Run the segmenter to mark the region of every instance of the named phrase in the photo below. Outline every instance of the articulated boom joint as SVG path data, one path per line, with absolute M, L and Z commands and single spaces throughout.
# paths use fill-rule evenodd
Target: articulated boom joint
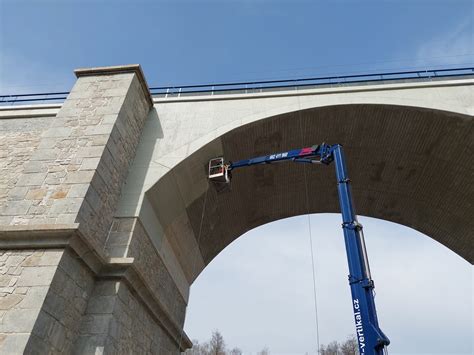
M 344 178 L 344 179 L 338 181 L 338 184 L 350 183 L 352 181 L 348 178 Z
M 356 221 L 351 221 L 353 222 L 343 222 L 342 224 L 342 228 L 346 228 L 352 230 L 361 231 L 363 228 L 362 224 Z

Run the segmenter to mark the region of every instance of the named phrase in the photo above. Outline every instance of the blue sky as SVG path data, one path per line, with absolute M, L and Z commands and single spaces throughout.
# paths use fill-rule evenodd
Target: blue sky
M 151 86 L 301 77 L 434 67 L 472 66 L 474 62 L 473 28 L 474 24 L 474 2 L 461 0 L 337 1 L 268 0 L 214 1 L 116 1 L 66 0 L 44 1 L 0 0 L 0 94 L 69 90 L 74 82 L 73 68 L 140 63 Z M 190 337 L 205 340 L 215 328 L 221 329 L 229 344 L 254 353 L 266 345 L 275 353 L 301 353 L 313 351 L 315 342 L 310 259 L 306 219 L 300 217 L 267 225 L 246 234 L 217 257 L 198 279 L 193 287 L 186 329 Z M 473 349 L 472 266 L 439 244 L 415 231 L 383 221 L 364 219 L 369 252 L 378 293 L 377 302 L 382 327 L 392 339 L 391 354 L 470 354 Z M 317 260 L 318 297 L 321 343 L 344 338 L 353 331 L 347 275 L 339 218 L 336 214 L 312 216 Z
M 0 91 L 48 90 L 69 89 L 74 81 L 73 68 L 130 63 L 141 63 L 150 85 L 214 82 L 223 82 L 237 80 L 300 77 L 332 73 L 365 72 L 375 70 L 401 69 L 441 65 L 459 65 L 474 62 L 472 44 L 473 9 L 471 1 L 456 0 L 344 1 L 281 1 L 277 0 L 153 1 L 80 1 L 64 0 L 47 1 L 1 0 L 0 75 L 4 83 Z

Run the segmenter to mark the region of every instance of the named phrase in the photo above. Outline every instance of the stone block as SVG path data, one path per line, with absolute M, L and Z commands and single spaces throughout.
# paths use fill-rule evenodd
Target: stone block
M 45 138 L 43 137 L 40 142 L 38 146 L 38 149 L 50 149 L 55 147 L 58 141 L 58 139 L 56 138 Z
M 104 149 L 103 147 L 99 146 L 95 146 L 91 147 L 85 147 L 77 151 L 79 152 L 75 153 L 77 154 L 77 157 L 99 157 L 101 156 Z
M 63 254 L 63 250 L 49 250 L 41 255 L 35 255 L 35 254 L 28 256 L 22 264 L 22 266 L 54 266 L 58 265 L 61 258 Z
M 95 285 L 93 293 L 94 297 L 97 296 L 107 296 L 116 295 L 121 282 L 117 281 L 100 281 Z
M 28 287 L 17 287 L 14 292 L 14 293 L 24 295 L 26 295 L 29 289 Z
M 11 275 L 17 276 L 20 275 L 23 269 L 23 267 L 19 266 L 15 267 L 9 267 L 8 270 L 8 274 Z
M 87 313 L 90 314 L 108 314 L 113 312 L 115 304 L 117 297 L 115 296 L 98 296 L 96 297 L 92 297 L 89 301 L 87 308 Z
M 0 287 L 6 287 L 10 286 L 10 281 L 12 280 L 13 276 L 9 275 L 0 275 Z
M 115 339 L 115 341 L 119 341 L 120 339 L 121 332 L 123 331 L 123 327 L 119 321 L 115 318 L 113 318 L 110 323 L 109 331 L 109 335 Z
M 123 97 L 109 97 L 104 99 L 107 101 L 104 101 L 102 105 L 98 106 L 96 112 L 97 115 L 101 115 L 118 114 L 122 108 L 125 98 Z
M 61 199 L 65 198 L 68 194 L 69 187 L 60 187 L 51 194 L 50 198 L 53 199 Z
M 66 303 L 66 299 L 52 291 L 47 293 L 42 309 L 56 319 L 64 320 L 66 312 L 67 305 Z
M 19 178 L 17 182 L 16 186 L 29 186 L 42 185 L 46 177 L 47 173 L 29 173 L 27 174 L 22 174 Z
M 83 275 L 82 272 L 83 270 L 78 260 L 69 256 L 62 259 L 59 268 L 57 275 L 59 276 L 59 275 L 63 274 L 64 277 L 72 279 L 75 283 L 81 284 L 81 279 Z
M 88 171 L 78 171 L 70 172 L 67 176 L 65 182 L 65 183 L 70 184 L 90 183 L 95 172 L 96 171 L 90 171 L 86 170 Z
M 9 310 L 22 301 L 22 300 L 24 296 L 16 294 L 9 294 L 4 297 L 0 297 L 0 310 Z
M 44 183 L 47 185 L 60 185 L 67 173 L 66 171 L 62 171 L 60 172 L 48 172 Z
M 26 295 L 22 297 L 22 301 L 19 303 L 18 308 L 27 309 L 38 309 L 42 306 L 46 296 L 48 292 L 49 286 L 35 286 L 37 287 L 26 288 L 27 290 Z M 17 289 L 26 289 L 18 287 Z
M 77 213 L 81 207 L 82 203 L 83 203 L 84 199 L 80 198 L 67 198 L 59 200 L 54 200 L 54 201 L 49 211 L 49 215 L 53 215 L 52 216 L 61 214 L 70 213 Z
M 45 166 L 44 162 L 40 161 L 27 161 L 23 166 L 23 172 L 26 173 L 30 173 L 45 172 L 47 171 L 47 167 Z
M 32 255 L 28 257 L 27 257 L 25 261 L 22 264 L 22 266 L 38 266 L 41 258 L 41 256 L 36 255 Z
M 56 218 L 56 223 L 59 224 L 70 224 L 75 223 L 77 215 L 76 213 L 71 213 L 69 214 L 59 214 Z
M 66 331 L 65 327 L 58 322 L 54 320 L 48 339 L 50 344 L 59 352 L 61 352 L 64 348 L 66 344 Z
M 89 315 L 84 315 L 82 323 L 80 327 L 80 334 L 108 334 L 109 323 L 113 316 L 108 314 L 107 315 L 103 314 L 99 315 Z
M 4 265 L 7 267 L 16 267 L 20 265 L 26 257 L 26 255 L 10 255 L 7 259 Z
M 10 225 L 11 221 L 13 220 L 13 216 L 0 216 L 0 225 Z
M 51 127 L 42 134 L 42 137 L 47 137 L 45 138 L 52 137 L 68 137 L 71 133 L 72 129 L 69 127 Z
M 108 135 L 112 132 L 113 126 L 114 125 L 110 125 L 102 124 L 100 125 L 90 126 L 86 128 L 85 133 L 87 135 Z
M 58 156 L 59 152 L 59 150 L 53 149 L 37 149 L 33 154 L 30 159 L 32 161 L 51 161 L 55 160 Z
M 105 146 L 111 137 L 108 135 L 94 135 L 96 136 L 92 136 L 92 146 Z
M 105 353 L 105 347 L 107 335 L 86 335 L 79 337 L 75 344 L 75 348 L 73 353 L 78 355 L 81 354 L 88 354 L 101 355 Z M 111 354 L 117 354 L 117 352 L 108 352 Z
M 5 206 L 1 207 L 0 208 L 0 215 L 7 216 L 14 216 L 26 214 L 31 205 L 31 201 L 9 201 Z
M 103 115 L 102 118 L 101 124 L 108 125 L 114 125 L 116 121 L 118 116 L 115 114 L 105 114 L 107 115 Z
M 88 183 L 86 184 L 72 184 L 70 188 L 67 197 L 74 198 L 83 198 L 85 197 L 90 185 Z
M 95 211 L 99 213 L 101 209 L 102 205 L 102 199 L 100 195 L 97 192 L 92 185 L 91 186 L 88 191 L 86 197 L 86 199 L 89 204 L 94 210 Z
M 105 190 L 109 189 L 113 187 L 112 184 L 115 179 L 116 181 L 116 177 L 114 180 L 114 175 L 112 172 L 114 168 L 114 164 L 106 164 L 104 159 L 101 159 L 101 161 L 97 169 L 98 175 L 99 175 L 101 179 L 95 179 L 91 182 L 94 187 L 99 192 L 101 192 L 101 187 L 103 182 L 105 185 Z M 108 152 L 108 148 L 104 151 Z M 104 156 L 108 154 L 109 153 L 105 154 L 104 155 Z
M 118 245 L 108 244 L 106 250 L 109 254 L 110 257 L 125 257 L 128 255 L 129 249 L 128 245 Z
M 24 354 L 51 354 L 56 352 L 53 352 L 50 346 L 46 341 L 48 339 L 41 337 L 39 337 L 35 334 L 30 334 L 29 339 L 26 345 Z
M 25 333 L 27 334 L 10 333 L 6 334 L 0 334 L 0 353 L 5 354 L 22 354 L 25 348 L 31 334 Z
M 132 233 L 130 232 L 114 232 L 110 233 L 109 238 L 107 244 L 108 247 L 113 246 L 128 246 L 132 237 Z
M 8 294 L 12 294 L 14 292 L 15 288 L 16 287 L 12 287 L 8 286 L 9 287 L 0 287 L 0 293 L 2 293 L 4 295 Z
M 49 286 L 57 269 L 57 266 L 42 266 L 40 267 L 25 267 L 17 284 L 19 286 Z
M 96 170 L 100 160 L 99 156 L 95 158 L 84 158 L 84 159 L 80 168 L 80 170 Z
M 43 310 L 40 310 L 36 321 L 33 329 L 32 330 L 32 334 L 36 335 L 37 337 L 46 341 L 51 331 L 53 318 L 47 313 Z
M 111 96 L 112 97 L 116 96 L 117 97 L 122 97 L 126 95 L 129 89 L 129 87 L 127 86 L 124 86 L 120 87 L 105 89 L 102 94 L 105 97 Z
M 37 318 L 40 309 L 13 309 L 6 312 L 5 316 L 3 318 L 3 322 L 0 323 L 0 333 L 30 333 Z
M 34 188 L 29 190 L 26 196 L 26 199 L 31 200 L 41 200 L 45 197 L 47 190 L 46 188 Z
M 118 225 L 116 230 L 120 232 L 132 232 L 134 229 L 135 225 L 137 222 L 137 218 L 118 218 L 117 221 L 118 221 Z

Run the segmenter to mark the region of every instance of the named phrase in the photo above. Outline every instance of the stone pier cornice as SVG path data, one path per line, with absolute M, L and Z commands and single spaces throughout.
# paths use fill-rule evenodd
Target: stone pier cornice
M 77 78 L 90 76 L 113 75 L 127 73 L 132 73 L 136 74 L 142 88 L 144 94 L 151 108 L 153 106 L 153 102 L 145 76 L 141 67 L 139 64 L 129 64 L 131 65 L 110 66 L 102 67 L 84 68 L 80 68 L 73 70 Z
M 57 249 L 70 248 L 77 254 L 98 279 L 113 279 L 124 281 L 135 293 L 147 308 L 155 319 L 175 342 L 182 352 L 193 345 L 191 341 L 147 284 L 141 273 L 134 264 L 134 257 L 104 257 L 97 253 L 87 240 L 80 232 L 78 222 L 73 224 L 33 225 L 22 225 L 8 226 L 0 225 L 0 250 L 29 249 Z

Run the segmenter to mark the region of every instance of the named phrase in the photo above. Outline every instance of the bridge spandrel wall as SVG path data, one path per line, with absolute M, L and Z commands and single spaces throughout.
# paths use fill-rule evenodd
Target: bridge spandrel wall
M 224 155 L 227 160 L 237 160 L 324 142 L 340 142 L 346 147 L 359 213 L 405 224 L 431 236 L 469 260 L 473 261 L 468 230 L 473 225 L 468 216 L 472 211 L 468 201 L 472 199 L 473 189 L 461 189 L 469 183 L 462 178 L 472 175 L 472 145 L 474 102 L 473 79 L 418 83 L 410 83 L 307 90 L 291 92 L 171 98 L 157 100 L 155 107 L 160 123 L 161 138 L 145 145 L 149 145 L 147 165 L 150 169 L 144 175 L 143 182 L 124 192 L 136 196 L 119 208 L 118 213 L 134 213 L 133 201 L 140 201 L 144 195 L 154 209 L 165 231 L 179 224 L 192 226 L 188 244 L 195 243 L 202 228 L 200 247 L 204 262 L 195 268 L 201 268 L 233 240 L 247 230 L 267 222 L 305 212 L 298 201 L 304 198 L 298 189 L 301 183 L 302 171 L 301 167 L 257 167 L 237 172 L 239 179 L 234 179 L 231 194 L 207 194 L 213 200 L 207 206 L 206 219 L 201 223 L 202 209 L 207 184 L 205 163 L 211 158 Z M 310 212 L 336 212 L 338 208 L 332 171 L 317 171 L 309 179 L 315 200 Z M 178 196 L 177 202 L 169 205 L 167 195 Z M 134 164 L 133 168 L 136 175 L 146 164 Z M 184 210 L 187 220 L 179 222 Z M 463 205 L 455 209 L 454 199 Z M 153 166 L 160 167 L 160 173 L 155 173 Z M 210 213 L 209 207 L 219 210 Z

